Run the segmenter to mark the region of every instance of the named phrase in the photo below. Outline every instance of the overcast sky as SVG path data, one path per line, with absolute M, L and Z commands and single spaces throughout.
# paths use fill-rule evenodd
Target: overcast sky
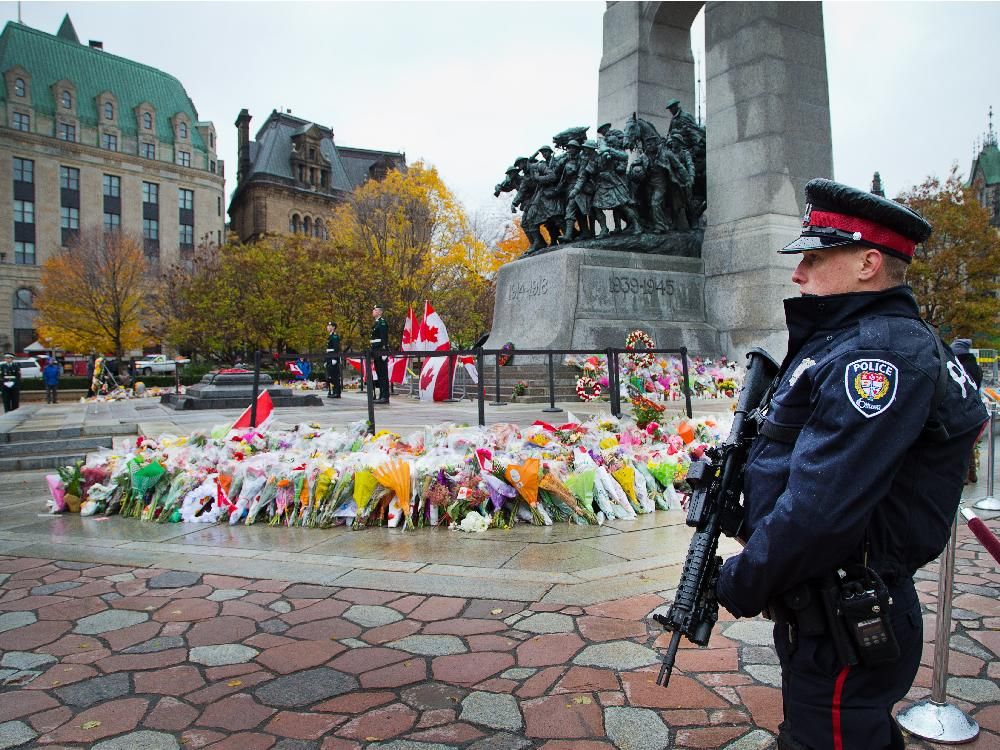
M 105 50 L 164 70 L 181 80 L 202 118 L 216 123 L 220 156 L 226 161 L 228 193 L 233 190 L 236 171 L 236 115 L 245 106 L 253 117 L 253 134 L 274 107 L 331 127 L 340 145 L 405 151 L 409 162 L 421 158 L 437 167 L 448 186 L 473 210 L 499 210 L 491 190 L 515 155 L 531 152 L 567 125 L 596 124 L 598 72 L 602 51 L 603 2 L 405 2 L 241 2 L 22 2 L 22 19 L 30 26 L 55 34 L 64 13 L 69 12 L 81 40 L 103 40 Z M 988 106 L 1000 104 L 1000 3 L 826 2 L 824 8 L 836 179 L 862 187 L 869 185 L 873 171 L 880 170 L 889 195 L 921 182 L 929 174 L 945 176 L 954 161 L 968 173 L 974 140 L 986 130 Z M 0 20 L 17 20 L 16 2 L 0 2 Z

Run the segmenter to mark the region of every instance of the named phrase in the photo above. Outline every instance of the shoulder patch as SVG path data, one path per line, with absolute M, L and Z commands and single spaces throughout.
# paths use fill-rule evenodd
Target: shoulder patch
M 899 378 L 899 371 L 895 365 L 882 359 L 866 358 L 853 361 L 845 367 L 845 385 L 848 398 L 854 408 L 867 418 L 875 417 L 886 410 L 894 402 Z

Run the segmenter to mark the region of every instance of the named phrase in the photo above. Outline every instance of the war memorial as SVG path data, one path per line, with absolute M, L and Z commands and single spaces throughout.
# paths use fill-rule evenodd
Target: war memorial
M 366 434 L 366 396 L 348 392 L 333 406 L 307 408 L 309 399 L 263 379 L 259 384 L 278 408 L 262 429 L 245 420 L 250 374 L 223 371 L 167 400 L 174 408 L 138 403 L 30 406 L 0 418 L 0 460 L 8 462 L 0 488 L 0 748 L 379 750 L 641 750 L 774 748 L 782 717 L 781 671 L 772 646 L 773 624 L 762 617 L 736 620 L 723 610 L 705 649 L 682 644 L 668 689 L 656 684 L 669 635 L 656 620 L 675 599 L 689 540 L 686 473 L 725 438 L 736 393 L 697 401 L 693 418 L 668 402 L 635 394 L 635 411 L 615 420 L 601 400 L 562 400 L 554 411 L 529 402 L 492 406 L 478 428 L 466 403 L 398 403 L 379 411 L 379 431 Z M 509 200 L 531 245 L 522 257 L 499 269 L 492 331 L 484 348 L 606 350 L 638 327 L 660 348 L 685 348 L 706 358 L 741 362 L 749 348 L 764 347 L 780 360 L 787 335 L 780 301 L 798 292 L 789 279 L 795 261 L 774 251 L 800 234 L 805 182 L 833 172 L 830 118 L 821 3 L 612 2 L 605 10 L 597 124 L 569 123 L 547 143 L 525 143 L 495 190 Z M 917 702 L 949 703 L 978 723 L 973 749 L 1000 744 L 1000 686 L 996 565 L 972 531 L 958 524 L 954 608 L 937 584 L 945 558 L 917 571 L 926 641 L 917 680 L 899 709 Z M 695 98 L 689 27 L 705 7 L 707 111 L 702 125 L 689 113 Z M 100 457 L 52 475 L 43 460 L 84 445 Z M 951 609 L 954 632 L 935 644 L 935 613 Z M 910 734 L 905 747 L 927 750 L 941 746 Z M 965 495 L 977 499 L 993 487 L 985 477 Z M 719 553 L 734 554 L 740 546 L 724 538 Z

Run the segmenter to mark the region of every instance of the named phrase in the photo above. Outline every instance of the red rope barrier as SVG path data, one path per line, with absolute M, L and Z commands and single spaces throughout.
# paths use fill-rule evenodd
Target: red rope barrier
M 997 563 L 1000 563 L 1000 540 L 990 530 L 983 521 L 968 509 L 963 509 L 962 514 L 966 519 L 968 527 L 984 547 L 991 555 Z

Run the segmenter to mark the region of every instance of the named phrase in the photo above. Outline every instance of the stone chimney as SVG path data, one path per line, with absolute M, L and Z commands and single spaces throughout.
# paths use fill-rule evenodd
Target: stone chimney
M 238 185 L 243 183 L 244 179 L 248 176 L 250 168 L 250 152 L 249 125 L 252 118 L 246 108 L 241 110 L 235 123 L 238 131 L 238 160 L 237 183 Z

